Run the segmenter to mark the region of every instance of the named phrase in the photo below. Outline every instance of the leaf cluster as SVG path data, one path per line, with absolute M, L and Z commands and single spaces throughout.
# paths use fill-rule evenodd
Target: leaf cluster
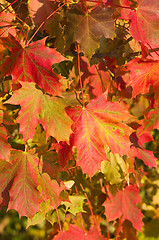
M 7 210 L 15 209 L 19 215 L 28 217 L 27 227 L 38 224 L 51 225 L 51 239 L 81 239 L 85 240 L 102 239 L 142 239 L 148 237 L 158 237 L 159 233 L 156 227 L 159 221 L 159 174 L 158 170 L 159 144 L 159 83 L 158 76 L 159 56 L 158 52 L 159 42 L 159 5 L 158 1 L 136 0 L 93 1 L 89 0 L 73 1 L 47 0 L 11 1 L 3 0 L 0 6 L 0 177 L 0 206 L 7 206 Z M 151 231 L 152 224 L 155 230 Z

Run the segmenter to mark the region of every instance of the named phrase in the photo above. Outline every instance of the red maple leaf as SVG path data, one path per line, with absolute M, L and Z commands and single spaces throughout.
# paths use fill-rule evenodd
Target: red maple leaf
M 13 83 L 17 83 L 18 81 L 31 82 L 35 82 L 40 88 L 44 89 L 44 91 L 53 95 L 60 95 L 60 91 L 61 83 L 59 82 L 60 76 L 56 74 L 52 71 L 52 66 L 54 63 L 58 63 L 66 59 L 59 53 L 54 49 L 49 48 L 45 46 L 45 38 L 36 42 L 31 43 L 28 47 L 23 47 L 13 36 L 9 34 L 9 37 L 5 37 L 0 39 L 1 44 L 6 47 L 11 51 L 11 55 L 8 57 L 6 59 L 1 67 L 1 77 L 6 75 L 11 74 L 12 76 Z
M 39 212 L 40 203 L 42 200 L 38 193 L 38 190 L 35 188 L 39 185 L 38 181 L 38 177 L 40 176 L 38 168 L 39 160 L 37 156 L 29 153 L 22 152 L 17 150 L 13 150 L 12 152 L 11 150 L 11 162 L 12 164 L 2 162 L 0 165 L 0 169 L 1 173 L 0 180 L 1 185 L 0 189 L 0 193 L 2 193 L 13 178 L 14 179 L 12 185 L 9 191 L 10 193 L 10 200 L 9 204 L 8 209 L 14 209 L 18 211 L 20 215 L 33 216 L 38 210 Z
M 40 169 L 40 165 L 38 157 L 29 153 L 13 150 L 11 154 L 11 161 L 13 165 L 13 166 L 10 171 L 8 178 L 12 179 L 14 176 L 14 180 L 11 188 L 9 192 L 10 194 L 10 201 L 8 207 L 8 209 L 14 209 L 18 211 L 20 215 L 33 216 L 38 210 L 39 212 L 40 203 L 42 200 L 38 193 L 37 187 L 39 183 L 38 182 L 38 178 L 40 174 L 39 172 L 38 165 Z M 29 200 L 32 199 L 32 201 Z
M 77 164 L 81 166 L 84 171 L 90 175 L 94 174 L 98 170 L 100 169 L 100 164 L 102 160 L 107 159 L 105 151 L 105 147 L 109 147 L 113 153 L 118 153 L 122 155 L 127 154 L 129 150 L 130 145 L 129 136 L 132 132 L 131 128 L 124 123 L 130 116 L 127 110 L 120 104 L 116 102 L 111 102 L 107 101 L 106 92 L 97 98 L 93 100 L 84 108 L 79 107 L 77 108 L 71 108 L 67 109 L 67 113 L 71 118 L 74 122 L 72 129 L 74 132 L 73 143 L 77 148 L 78 155 Z
M 132 97 L 136 97 L 138 94 L 142 94 L 150 92 L 149 91 L 149 86 L 150 88 L 151 84 L 156 92 L 159 85 L 158 76 L 159 70 L 159 61 L 147 60 L 143 61 L 139 58 L 136 58 L 132 60 L 127 64 L 126 63 L 126 68 L 129 72 L 130 70 L 130 74 L 127 73 L 123 78 L 127 85 L 131 85 L 133 89 L 132 96 Z
M 78 227 L 74 225 L 69 225 L 69 230 L 64 232 L 61 232 L 53 239 L 58 240 L 64 239 L 67 240 L 104 240 L 105 238 L 101 236 L 101 235 L 97 230 L 95 227 L 91 228 L 86 234 L 85 231 Z
M 133 186 L 128 186 L 122 191 L 118 191 L 115 197 L 109 200 L 104 203 L 106 214 L 108 221 L 110 221 L 114 220 L 118 218 L 121 218 L 122 224 L 125 220 L 126 219 L 132 222 L 132 224 L 137 230 L 141 231 L 142 225 L 142 214 L 141 212 L 136 205 L 137 205 L 140 200 L 139 197 L 138 192 L 139 194 L 139 190 L 135 185 Z
M 135 40 L 140 41 L 144 44 L 148 43 L 149 44 L 154 47 L 158 47 L 159 43 L 159 15 L 158 11 L 159 7 L 159 1 L 154 0 L 148 1 L 150 0 L 137 0 L 137 8 L 131 11 L 131 13 L 129 15 L 129 19 L 131 20 L 131 24 L 130 29 L 132 35 Z
M 0 180 L 0 193 L 2 193 L 10 182 L 11 186 L 9 192 L 10 196 L 10 200 L 9 202 L 8 209 L 13 209 L 17 210 L 20 215 L 24 215 L 28 217 L 33 217 L 36 212 L 40 211 L 40 203 L 46 201 L 50 198 L 50 208 L 57 208 L 60 201 L 59 192 L 63 189 L 61 189 L 56 181 L 51 181 L 49 176 L 46 173 L 42 174 L 42 164 L 39 159 L 37 155 L 32 152 L 24 152 L 16 150 L 11 150 L 11 164 L 5 161 L 0 161 L 0 173 L 1 171 Z M 0 201 L 2 203 L 2 198 L 1 196 Z M 38 191 L 38 187 L 40 190 L 42 191 Z

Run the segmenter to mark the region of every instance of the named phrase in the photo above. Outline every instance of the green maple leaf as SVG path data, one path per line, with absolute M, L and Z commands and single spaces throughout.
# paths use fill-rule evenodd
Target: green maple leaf
M 17 104 L 21 106 L 21 109 L 18 116 L 17 121 L 20 125 L 20 132 L 23 134 L 25 141 L 33 137 L 35 130 L 36 126 L 40 123 L 42 124 L 47 135 L 46 137 L 51 136 L 55 137 L 59 141 L 68 141 L 69 137 L 72 132 L 71 127 L 72 122 L 65 112 L 65 107 L 67 106 L 63 98 L 57 97 L 53 97 L 46 95 L 40 90 L 36 88 L 35 83 L 29 83 L 21 82 L 22 88 L 14 92 L 13 96 L 5 103 L 13 104 Z
M 69 196 L 69 198 L 71 202 L 70 204 L 68 201 L 67 205 L 69 208 L 69 210 L 68 211 L 74 215 L 75 215 L 80 212 L 85 212 L 83 208 L 84 200 L 87 199 L 83 196 Z

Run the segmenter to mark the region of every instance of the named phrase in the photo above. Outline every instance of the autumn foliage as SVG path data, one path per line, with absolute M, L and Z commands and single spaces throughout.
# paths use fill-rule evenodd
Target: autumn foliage
M 51 238 L 57 240 L 64 239 L 89 240 L 102 239 L 138 239 L 139 234 L 148 231 L 148 205 L 154 210 L 150 221 L 159 221 L 159 184 L 157 179 L 159 175 L 158 168 L 159 146 L 159 18 L 159 0 L 82 0 L 78 1 L 68 0 L 37 0 L 21 1 L 3 0 L 0 4 L 0 194 L 0 207 L 8 205 L 8 210 L 15 209 L 22 216 L 28 217 L 28 227 L 43 222 L 51 222 L 53 229 Z M 147 181 L 154 190 L 148 200 L 144 190 Z M 151 177 L 152 170 L 155 177 Z

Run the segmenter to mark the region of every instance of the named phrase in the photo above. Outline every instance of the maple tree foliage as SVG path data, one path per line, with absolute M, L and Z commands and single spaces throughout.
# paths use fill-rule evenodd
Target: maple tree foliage
M 158 177 L 159 140 L 159 82 L 158 77 L 159 53 L 159 4 L 157 0 L 150 1 L 146 0 L 96 0 L 65 1 L 57 0 L 28 0 L 23 6 L 21 1 L 3 0 L 0 4 L 0 206 L 7 206 L 8 210 L 15 209 L 20 217 L 25 215 L 28 219 L 27 227 L 43 222 L 47 228 L 47 221 L 52 227 L 52 239 L 78 239 L 89 240 L 102 239 L 137 239 L 139 232 L 146 234 L 150 214 L 148 212 L 150 202 L 144 198 L 144 183 L 154 181 L 148 177 L 149 171 L 154 171 Z M 152 207 L 155 215 L 151 216 L 151 221 L 158 221 L 159 202 L 157 199 L 159 186 L 157 180 L 153 185 Z

